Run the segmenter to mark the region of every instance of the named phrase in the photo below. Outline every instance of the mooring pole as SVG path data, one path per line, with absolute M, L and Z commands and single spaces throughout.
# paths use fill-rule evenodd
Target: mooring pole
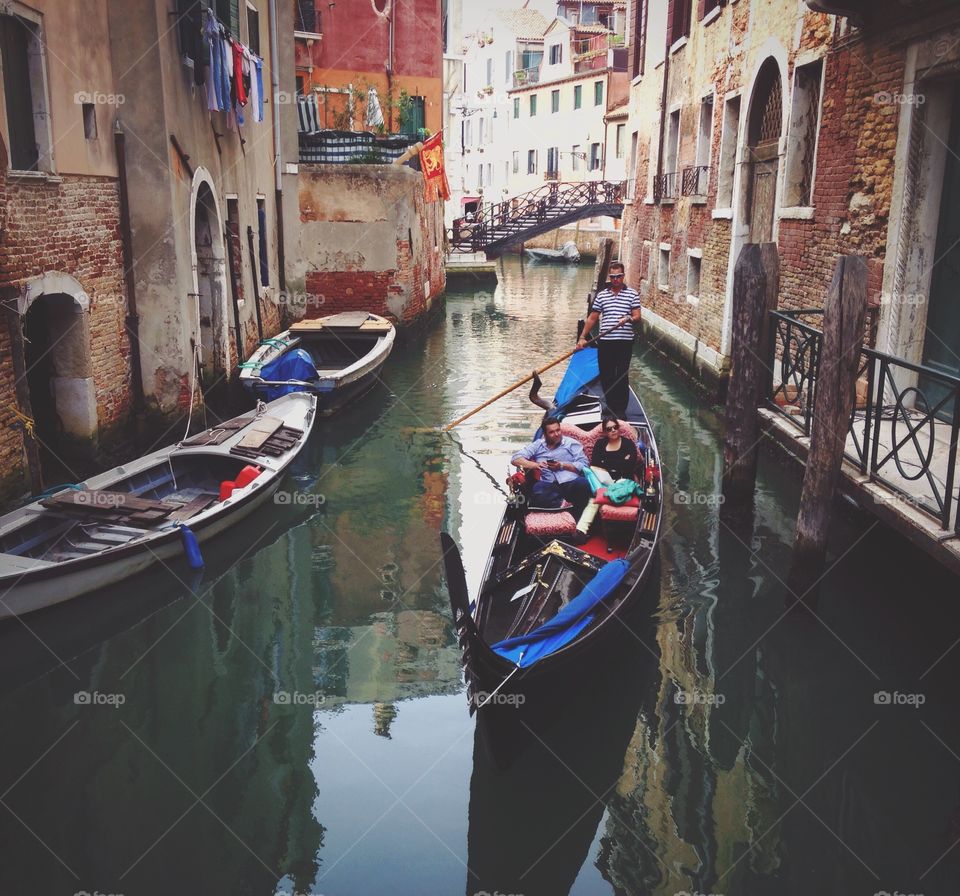
M 803 483 L 792 568 L 788 582 L 792 595 L 790 599 L 802 599 L 818 584 L 824 573 L 830 517 L 854 404 L 867 301 L 867 264 L 864 256 L 841 256 L 838 261 L 824 308 L 822 348 L 816 382 L 809 451 Z
M 726 405 L 726 423 L 724 441 L 723 509 L 751 500 L 754 493 L 760 437 L 758 414 L 764 384 L 768 382 L 771 372 L 772 359 L 767 357 L 770 312 L 776 307 L 779 276 L 779 260 L 776 243 L 744 244 L 736 264 L 734 274 L 731 346 L 731 367 Z

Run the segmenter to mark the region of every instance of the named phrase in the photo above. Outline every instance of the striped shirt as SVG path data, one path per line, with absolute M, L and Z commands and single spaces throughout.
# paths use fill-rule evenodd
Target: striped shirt
M 613 328 L 622 317 L 630 317 L 632 309 L 639 309 L 641 306 L 639 294 L 632 288 L 624 286 L 617 294 L 607 287 L 596 294 L 591 310 L 600 314 L 600 332 Z M 606 335 L 601 341 L 613 340 L 630 341 L 634 340 L 634 333 L 632 325 L 628 323 Z

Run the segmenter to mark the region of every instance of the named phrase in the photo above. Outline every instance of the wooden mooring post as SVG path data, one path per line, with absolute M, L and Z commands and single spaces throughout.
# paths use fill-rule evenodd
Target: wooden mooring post
M 745 244 L 736 263 L 734 274 L 731 364 L 726 406 L 726 421 L 724 443 L 723 510 L 728 514 L 739 504 L 752 501 L 755 484 L 760 437 L 758 411 L 763 389 L 772 374 L 772 359 L 768 358 L 770 313 L 776 306 L 779 277 L 779 260 L 776 243 Z
M 867 301 L 867 262 L 863 256 L 841 256 L 838 261 L 824 308 L 822 349 L 815 387 L 809 452 L 803 483 L 792 567 L 788 583 L 792 599 L 803 600 L 814 590 L 824 574 L 830 517 L 854 404 Z

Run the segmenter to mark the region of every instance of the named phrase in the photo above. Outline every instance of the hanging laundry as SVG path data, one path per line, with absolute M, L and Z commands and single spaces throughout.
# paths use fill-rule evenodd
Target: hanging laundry
M 220 95 L 221 111 L 227 112 L 227 127 L 232 129 L 232 86 L 233 56 L 231 43 L 225 29 L 220 25 L 220 45 L 222 58 L 221 75 L 222 82 Z
M 224 107 L 222 87 L 223 83 L 223 60 L 220 36 L 220 26 L 214 14 L 208 9 L 204 32 L 209 48 L 209 70 L 207 76 L 207 91 L 208 109 L 212 111 L 223 111 Z
M 248 98 L 244 87 L 243 70 L 243 63 L 244 47 L 238 42 L 233 40 L 232 45 L 233 69 L 233 82 L 234 98 L 235 104 L 242 106 L 246 105 Z
M 255 66 L 256 70 L 254 80 L 256 85 L 257 97 L 255 109 L 256 111 L 255 117 L 257 121 L 264 121 L 264 104 L 263 81 L 263 59 L 259 57 L 255 57 Z
M 250 116 L 252 120 L 257 121 L 257 107 L 258 101 L 256 89 L 254 61 L 256 57 L 247 46 L 243 46 L 243 60 L 244 82 L 247 93 L 251 111 Z

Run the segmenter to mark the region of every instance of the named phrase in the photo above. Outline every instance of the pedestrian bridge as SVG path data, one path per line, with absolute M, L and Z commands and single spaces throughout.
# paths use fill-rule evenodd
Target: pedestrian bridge
M 578 182 L 551 181 L 537 189 L 486 207 L 477 220 L 471 222 L 457 221 L 450 235 L 450 252 L 484 252 L 488 259 L 496 258 L 509 248 L 522 243 L 536 236 L 585 218 L 607 216 L 618 218 L 622 216 L 627 182 L 596 181 Z

